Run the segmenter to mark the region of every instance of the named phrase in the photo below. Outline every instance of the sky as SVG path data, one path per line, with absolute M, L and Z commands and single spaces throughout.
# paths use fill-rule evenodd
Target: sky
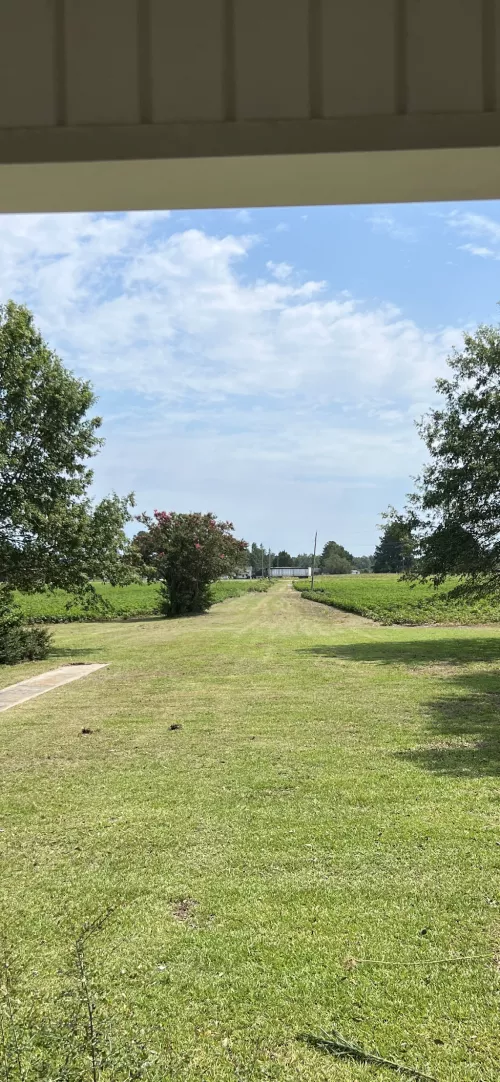
M 91 380 L 97 395 L 106 445 L 94 462 L 94 494 L 136 492 L 137 510 L 209 511 L 234 522 L 237 535 L 279 551 L 310 552 L 316 529 L 319 549 L 332 538 L 357 555 L 374 552 L 382 512 L 391 504 L 400 509 L 426 456 L 414 422 L 435 403 L 434 380 L 444 371 L 451 348 L 460 346 L 464 330 L 499 319 L 500 202 L 479 203 L 96 214 L 0 216 L 0 303 L 10 298 L 29 305 L 47 342 L 77 375 Z

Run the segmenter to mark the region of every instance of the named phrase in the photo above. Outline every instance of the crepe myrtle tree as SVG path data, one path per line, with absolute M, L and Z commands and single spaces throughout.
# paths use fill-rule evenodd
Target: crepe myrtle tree
M 152 518 L 145 513 L 137 518 L 147 528 L 138 534 L 137 547 L 144 562 L 146 572 L 151 576 L 151 570 L 161 583 L 162 593 L 161 612 L 170 617 L 202 613 L 208 610 L 212 603 L 210 585 L 224 575 L 232 574 L 247 562 L 247 542 L 234 538 L 232 522 L 218 520 L 213 513 L 178 513 L 155 510 Z

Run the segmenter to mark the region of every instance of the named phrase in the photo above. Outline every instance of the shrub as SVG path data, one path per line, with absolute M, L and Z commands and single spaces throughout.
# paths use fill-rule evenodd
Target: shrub
M 162 598 L 161 611 L 171 617 L 206 612 L 214 601 L 209 586 L 223 575 L 232 574 L 242 563 L 247 547 L 245 542 L 237 540 L 233 535 L 233 525 L 229 522 L 218 521 L 212 513 L 168 513 L 156 510 L 152 519 L 145 514 L 138 518 L 148 529 L 141 534 L 141 555 L 155 571 L 161 583 Z
M 26 660 L 42 660 L 48 656 L 51 638 L 49 634 L 44 628 L 23 626 L 23 616 L 17 606 L 13 604 L 11 592 L 4 587 L 0 587 L 0 664 L 13 664 Z
M 495 598 L 471 600 L 456 595 L 457 579 L 451 577 L 443 587 L 437 588 L 430 584 L 419 583 L 411 584 L 396 575 L 380 574 L 378 575 L 322 578 L 322 587 L 312 590 L 310 581 L 295 582 L 295 586 L 307 600 L 316 601 L 345 611 L 357 613 L 386 625 L 395 624 L 407 625 L 440 624 L 469 625 L 500 621 L 500 605 Z

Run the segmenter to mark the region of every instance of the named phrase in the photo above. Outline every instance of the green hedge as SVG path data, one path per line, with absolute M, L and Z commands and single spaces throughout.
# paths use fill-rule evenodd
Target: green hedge
M 401 581 L 398 575 L 372 575 L 358 576 L 322 576 L 316 580 L 316 587 L 312 592 L 310 581 L 295 582 L 294 586 L 306 599 L 365 616 L 386 625 L 401 624 L 417 626 L 424 624 L 441 624 L 464 625 L 500 622 L 500 605 L 497 600 L 480 600 L 472 602 L 450 597 L 450 592 L 457 583 L 457 579 L 450 579 L 443 587 L 436 589 L 431 585 Z
M 158 583 L 135 583 L 124 586 L 113 586 L 101 583 L 94 583 L 96 591 L 104 600 L 108 607 L 104 612 L 88 611 L 76 597 L 62 590 L 49 591 L 33 594 L 15 593 L 14 598 L 21 609 L 27 624 L 50 624 L 74 622 L 97 622 L 155 615 L 159 613 L 160 591 Z M 229 580 L 215 583 L 211 588 L 214 604 L 248 592 L 268 590 L 270 583 L 266 580 Z

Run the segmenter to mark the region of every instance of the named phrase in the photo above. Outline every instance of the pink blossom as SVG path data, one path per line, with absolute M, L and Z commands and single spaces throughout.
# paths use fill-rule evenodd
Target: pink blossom
M 195 543 L 195 547 L 198 551 L 199 550 L 201 549 L 201 545 L 197 542 Z

